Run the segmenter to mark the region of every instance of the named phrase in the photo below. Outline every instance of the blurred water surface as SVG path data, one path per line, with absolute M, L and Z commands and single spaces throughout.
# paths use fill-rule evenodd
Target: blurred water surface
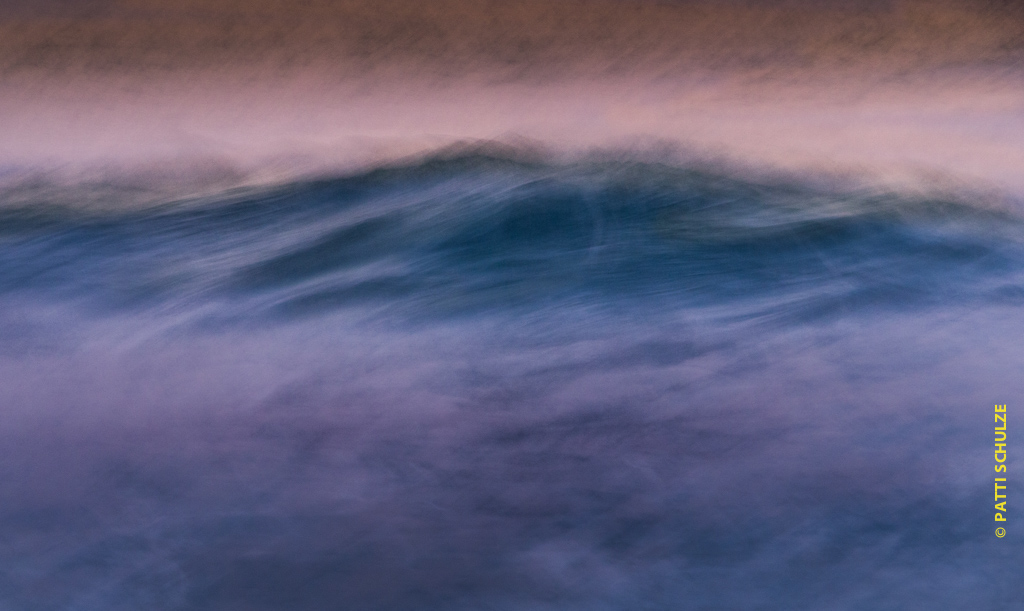
M 1013 208 L 982 205 L 961 197 L 829 189 L 792 179 L 766 180 L 648 161 L 613 160 L 560 163 L 519 155 L 469 151 L 372 169 L 359 174 L 243 189 L 155 206 L 77 207 L 75 191 L 10 199 L 0 210 L 0 453 L 0 609 L 994 609 L 1024 599 L 1017 573 L 1024 560 L 1016 530 L 1000 541 L 991 534 L 989 422 L 992 405 L 1021 395 L 1024 220 Z

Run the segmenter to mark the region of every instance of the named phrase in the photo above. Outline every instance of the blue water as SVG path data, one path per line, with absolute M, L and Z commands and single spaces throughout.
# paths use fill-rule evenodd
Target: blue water
M 992 519 L 992 404 L 1009 403 L 1012 444 L 1024 359 L 1024 219 L 1013 208 L 948 197 L 826 187 L 794 178 L 771 180 L 623 158 L 572 163 L 472 150 L 340 176 L 142 205 L 123 192 L 117 205 L 95 206 L 97 185 L 5 192 L 0 214 L 0 609 L 148 610 L 463 609 L 1009 609 L 1024 602 L 1022 526 L 997 540 Z M 1011 445 L 1010 507 L 1021 489 L 1019 461 Z

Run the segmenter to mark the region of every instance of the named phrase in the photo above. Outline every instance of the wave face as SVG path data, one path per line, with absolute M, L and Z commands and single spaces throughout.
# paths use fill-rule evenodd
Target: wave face
M 97 209 L 72 203 L 94 199 L 84 188 L 57 197 L 6 193 L 0 219 L 0 401 L 5 407 L 0 468 L 0 609 L 928 609 L 999 608 L 1024 598 L 1016 568 L 1024 564 L 1020 535 L 992 536 L 990 411 L 1022 393 L 1019 310 L 1024 301 L 1024 220 L 1014 212 L 951 198 L 837 190 L 655 163 L 619 159 L 558 164 L 525 156 L 466 152 L 346 176 L 234 191 L 164 205 Z M 1010 486 L 1021 489 L 1014 463 Z

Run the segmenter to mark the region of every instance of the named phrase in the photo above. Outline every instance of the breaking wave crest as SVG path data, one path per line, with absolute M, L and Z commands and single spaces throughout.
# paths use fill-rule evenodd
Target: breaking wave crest
M 351 176 L 297 182 L 133 211 L 86 213 L 66 205 L 49 207 L 42 201 L 1 211 L 3 256 L 10 264 L 0 271 L 0 291 L 51 294 L 102 302 L 112 307 L 146 307 L 169 301 L 181 307 L 217 300 L 229 315 L 311 315 L 349 306 L 372 304 L 400 314 L 441 315 L 560 302 L 657 301 L 659 307 L 704 308 L 726 304 L 738 315 L 768 314 L 784 302 L 787 312 L 821 316 L 862 306 L 903 307 L 956 300 L 1016 300 L 1024 296 L 1020 273 L 1024 242 L 1021 219 L 1013 214 L 947 198 L 864 192 L 833 192 L 789 182 L 760 183 L 726 175 L 650 163 L 618 161 L 556 165 L 510 156 L 467 153 L 430 158 L 412 165 L 386 167 Z

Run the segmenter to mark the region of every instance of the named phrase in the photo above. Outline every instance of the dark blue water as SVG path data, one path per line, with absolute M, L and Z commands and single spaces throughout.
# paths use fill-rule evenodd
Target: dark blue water
M 992 404 L 1009 403 L 1012 441 L 1023 383 L 1024 219 L 1013 210 L 959 198 L 825 188 L 793 179 L 768 181 L 646 161 L 554 162 L 479 152 L 435 157 L 355 175 L 244 189 L 156 205 L 94 205 L 96 185 L 5 192 L 0 224 L 0 610 L 613 609 L 1008 609 L 1024 603 L 1022 534 L 1012 510 L 1006 539 L 992 535 Z M 1010 506 L 1021 489 L 1017 454 L 1011 444 Z

